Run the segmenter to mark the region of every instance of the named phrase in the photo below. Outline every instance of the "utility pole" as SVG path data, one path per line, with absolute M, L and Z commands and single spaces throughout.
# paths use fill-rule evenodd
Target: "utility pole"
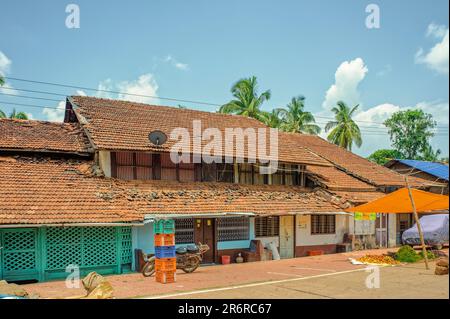
M 422 250 L 424 257 L 426 269 L 429 270 L 428 258 L 426 249 L 423 235 L 417 212 L 414 199 L 413 198 L 410 186 L 408 181 L 408 177 L 406 176 L 405 175 L 405 180 L 408 191 L 409 197 L 412 205 L 413 211 L 414 216 L 418 231 L 422 247 Z

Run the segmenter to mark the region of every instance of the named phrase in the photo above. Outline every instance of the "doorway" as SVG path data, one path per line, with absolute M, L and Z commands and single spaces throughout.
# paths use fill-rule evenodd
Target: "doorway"
M 387 214 L 383 213 L 377 213 L 376 222 L 375 220 L 376 240 L 376 244 L 380 247 L 388 247 L 388 218 Z
M 215 258 L 216 247 L 215 232 L 215 218 L 196 218 L 194 222 L 195 231 L 194 236 L 196 245 L 200 242 L 209 246 L 209 250 L 203 255 L 203 263 L 213 263 Z
M 294 234 L 294 216 L 280 216 L 280 231 L 279 235 L 280 245 L 280 258 L 284 259 L 285 258 L 293 258 L 294 256 L 295 237 Z

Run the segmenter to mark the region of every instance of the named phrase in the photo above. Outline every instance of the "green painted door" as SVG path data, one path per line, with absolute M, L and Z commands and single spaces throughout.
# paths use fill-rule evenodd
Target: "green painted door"
M 9 281 L 39 279 L 39 268 L 38 237 L 37 228 L 23 228 L 21 229 L 4 229 L 0 230 L 0 278 Z

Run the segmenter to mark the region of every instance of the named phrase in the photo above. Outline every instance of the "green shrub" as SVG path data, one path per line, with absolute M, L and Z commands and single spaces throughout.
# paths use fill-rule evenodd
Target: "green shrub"
M 422 256 L 416 253 L 416 252 L 411 246 L 405 245 L 404 244 L 397 252 L 395 256 L 395 259 L 401 262 L 408 262 L 413 263 L 411 262 L 416 262 L 422 259 Z
M 434 259 L 436 258 L 435 254 L 431 251 L 427 251 L 427 257 L 429 260 Z M 422 260 L 424 257 L 422 250 L 419 254 Z

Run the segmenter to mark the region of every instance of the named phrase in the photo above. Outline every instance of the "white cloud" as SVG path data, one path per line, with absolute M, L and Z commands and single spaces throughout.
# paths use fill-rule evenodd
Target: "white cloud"
M 443 125 L 448 124 L 449 114 L 449 102 L 435 101 L 428 102 L 424 102 L 420 102 L 413 106 L 400 106 L 389 103 L 384 103 L 368 109 L 359 113 L 355 115 L 354 119 L 362 122 L 358 123 L 364 126 L 371 125 L 372 124 L 365 122 L 375 122 L 371 126 L 375 126 L 384 127 L 384 125 L 376 123 L 383 123 L 387 119 L 394 113 L 400 111 L 404 111 L 408 109 L 422 109 L 425 113 L 430 113 L 439 125 Z
M 419 49 L 415 56 L 415 62 L 419 64 L 424 64 L 433 70 L 439 73 L 445 74 L 449 74 L 449 31 L 448 27 L 444 26 L 438 26 L 434 24 L 429 24 L 427 32 L 427 36 L 431 36 L 442 41 L 437 43 L 427 52 L 422 48 Z
M 120 83 L 115 83 L 109 78 L 100 82 L 98 86 L 98 91 L 96 95 L 98 97 L 111 99 L 116 98 L 123 100 L 133 101 L 143 103 L 148 103 L 159 104 L 159 99 L 157 98 L 158 84 L 151 73 L 140 75 L 137 80 L 118 82 Z M 110 92 L 120 92 L 119 94 L 110 93 Z M 139 95 L 141 96 L 134 96 Z
M 1 50 L 0 53 L 0 74 L 1 76 L 5 76 L 5 74 L 9 72 L 12 63 L 11 61 Z
M 120 92 L 124 92 L 118 95 L 119 100 L 120 99 L 138 102 L 143 103 L 151 103 L 158 104 L 159 100 L 157 96 L 158 85 L 154 78 L 152 74 L 146 74 L 139 76 L 138 80 L 132 81 L 124 81 L 118 84 L 117 87 Z M 130 95 L 128 94 L 143 95 L 139 96 Z M 145 97 L 147 96 L 153 96 L 151 97 Z
M 350 105 L 354 105 L 360 103 L 360 98 L 358 90 L 358 85 L 365 77 L 368 71 L 368 69 L 362 58 L 357 58 L 351 61 L 344 61 L 337 69 L 335 75 L 335 83 L 330 87 L 326 93 L 326 96 L 322 106 L 327 109 L 329 109 L 334 106 L 340 99 Z
M 96 96 L 103 98 L 117 98 L 122 100 L 133 101 L 143 103 L 148 103 L 159 104 L 159 100 L 157 96 L 158 85 L 152 74 L 144 74 L 139 76 L 137 80 L 129 81 L 123 81 L 116 84 L 111 79 L 107 79 L 100 82 L 98 86 L 98 90 L 117 92 L 121 92 L 117 94 L 106 92 L 97 92 Z M 45 115 L 48 121 L 61 121 L 64 119 L 65 109 L 65 101 L 61 101 L 55 108 L 44 108 L 42 113 Z M 78 90 L 74 93 L 77 95 L 85 96 L 87 95 L 83 90 Z M 129 94 L 136 94 L 134 95 L 127 95 Z
M 42 112 L 47 118 L 48 121 L 57 122 L 62 122 L 64 118 L 66 101 L 60 101 L 57 106 L 56 108 L 44 108 Z
M 0 53 L 0 76 L 5 76 L 9 73 L 11 68 L 12 62 L 1 50 Z M 18 91 L 13 88 L 9 83 L 5 83 L 4 85 L 0 87 L 0 91 L 1 93 L 18 95 Z
M 432 23 L 428 26 L 426 34 L 427 37 L 434 37 L 440 39 L 444 37 L 448 29 L 445 25 L 438 25 L 434 23 Z
M 170 55 L 168 55 L 164 60 L 164 62 L 170 63 L 171 65 L 180 70 L 186 71 L 189 70 L 189 65 L 185 63 L 182 63 L 180 62 Z

